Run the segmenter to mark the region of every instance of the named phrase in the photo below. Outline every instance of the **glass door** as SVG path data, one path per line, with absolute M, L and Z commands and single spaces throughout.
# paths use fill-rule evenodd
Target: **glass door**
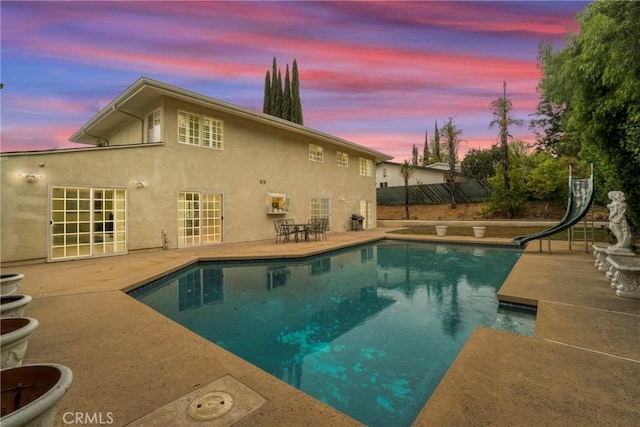
M 126 191 L 114 189 L 100 189 L 85 187 L 52 187 L 50 191 L 50 237 L 49 260 L 53 261 L 86 257 L 108 254 L 126 253 Z

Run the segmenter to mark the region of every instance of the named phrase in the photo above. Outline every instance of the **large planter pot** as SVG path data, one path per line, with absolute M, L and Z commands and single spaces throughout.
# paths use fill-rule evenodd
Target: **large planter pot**
M 435 226 L 436 230 L 436 234 L 437 236 L 442 237 L 446 236 L 447 230 L 447 226 Z
M 24 278 L 24 275 L 20 273 L 5 273 L 0 275 L 0 295 L 9 295 L 18 293 L 19 285 L 20 281 Z
M 474 235 L 477 238 L 483 238 L 485 235 L 486 227 L 484 226 L 475 226 L 473 227 Z
M 4 318 L 13 317 L 22 317 L 27 304 L 28 304 L 32 301 L 32 297 L 28 295 L 15 294 L 13 295 L 4 295 L 0 296 L 0 317 Z
M 36 319 L 24 317 L 15 317 L 2 319 L 0 326 L 1 333 L 0 338 L 0 367 L 3 369 L 12 367 L 21 366 L 24 355 L 27 349 L 29 336 L 33 333 L 38 326 L 38 322 Z
M 70 387 L 73 377 L 71 370 L 63 365 L 53 364 L 39 364 L 11 368 L 0 371 L 2 390 L 1 397 L 2 409 L 0 424 L 4 427 L 14 427 L 21 426 L 37 427 L 53 426 L 55 421 L 55 413 L 56 405 Z

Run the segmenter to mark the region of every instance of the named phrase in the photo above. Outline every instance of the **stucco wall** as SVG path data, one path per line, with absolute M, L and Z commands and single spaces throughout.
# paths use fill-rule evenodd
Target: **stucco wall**
M 163 131 L 164 144 L 123 147 L 111 147 L 72 151 L 4 155 L 1 162 L 2 185 L 1 240 L 2 262 L 46 258 L 49 228 L 49 186 L 82 186 L 123 188 L 127 190 L 128 250 L 135 250 L 162 247 L 161 230 L 167 230 L 170 248 L 177 248 L 177 193 L 182 190 L 223 193 L 223 241 L 227 243 L 266 239 L 274 237 L 273 219 L 285 217 L 305 222 L 309 219 L 309 197 L 322 197 L 331 199 L 331 229 L 335 231 L 349 230 L 349 215 L 359 212 L 360 200 L 375 202 L 375 178 L 359 176 L 358 152 L 322 142 L 307 140 L 296 134 L 237 117 L 202 110 L 174 100 L 165 99 L 163 115 L 164 122 Z M 178 108 L 205 113 L 224 121 L 224 150 L 215 150 L 175 143 Z M 282 216 L 266 215 L 265 210 L 265 196 L 267 192 L 287 193 L 291 196 L 292 213 Z M 324 146 L 324 163 L 311 162 L 308 158 L 308 143 Z M 39 172 L 44 178 L 30 184 L 17 177 L 20 172 Z M 349 168 L 341 168 L 336 165 L 335 150 L 349 153 Z M 140 122 L 126 119 L 131 129 L 119 129 L 118 134 L 139 135 Z M 139 179 L 148 181 L 148 188 L 134 189 L 130 182 Z

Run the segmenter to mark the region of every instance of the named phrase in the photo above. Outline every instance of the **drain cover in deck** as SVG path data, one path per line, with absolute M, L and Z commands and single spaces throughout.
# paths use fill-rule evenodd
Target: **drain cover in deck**
M 212 420 L 222 416 L 231 410 L 233 406 L 233 397 L 227 393 L 220 391 L 212 391 L 214 392 L 207 393 L 193 400 L 188 407 L 188 413 L 191 418 L 202 421 Z

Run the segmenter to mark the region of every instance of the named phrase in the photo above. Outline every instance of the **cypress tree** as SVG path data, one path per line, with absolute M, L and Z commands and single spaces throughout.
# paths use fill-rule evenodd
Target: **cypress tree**
M 274 55 L 272 66 L 270 93 L 270 105 L 269 114 L 273 115 L 277 115 L 276 112 L 277 108 L 278 96 L 278 90 L 277 67 L 276 58 Z
M 274 108 L 273 115 L 277 117 L 282 118 L 282 109 L 283 95 L 282 82 L 282 78 L 280 70 L 278 70 L 277 80 L 276 81 L 275 98 L 273 102 Z
M 303 118 L 301 102 L 300 93 L 300 87 L 298 70 L 297 61 L 294 59 L 292 67 L 291 97 L 291 121 L 303 125 Z
M 264 94 L 263 109 L 263 113 L 270 114 L 271 104 L 271 92 L 270 83 L 271 79 L 269 71 L 267 71 L 266 74 L 265 81 Z
M 425 135 L 423 151 L 422 160 L 422 166 L 426 166 L 429 164 L 430 160 L 429 146 L 428 139 L 428 133 L 426 129 L 425 131 Z
M 282 118 L 291 121 L 291 105 L 292 107 L 291 86 L 289 72 L 289 67 L 287 63 L 285 76 L 284 89 L 282 103 Z
M 412 166 L 418 166 L 418 149 L 415 144 L 413 144 L 412 149 L 412 160 L 411 162 Z
M 442 161 L 442 157 L 440 151 L 440 133 L 438 129 L 437 119 L 435 122 L 435 130 L 434 137 L 432 143 L 433 162 L 440 162 Z

